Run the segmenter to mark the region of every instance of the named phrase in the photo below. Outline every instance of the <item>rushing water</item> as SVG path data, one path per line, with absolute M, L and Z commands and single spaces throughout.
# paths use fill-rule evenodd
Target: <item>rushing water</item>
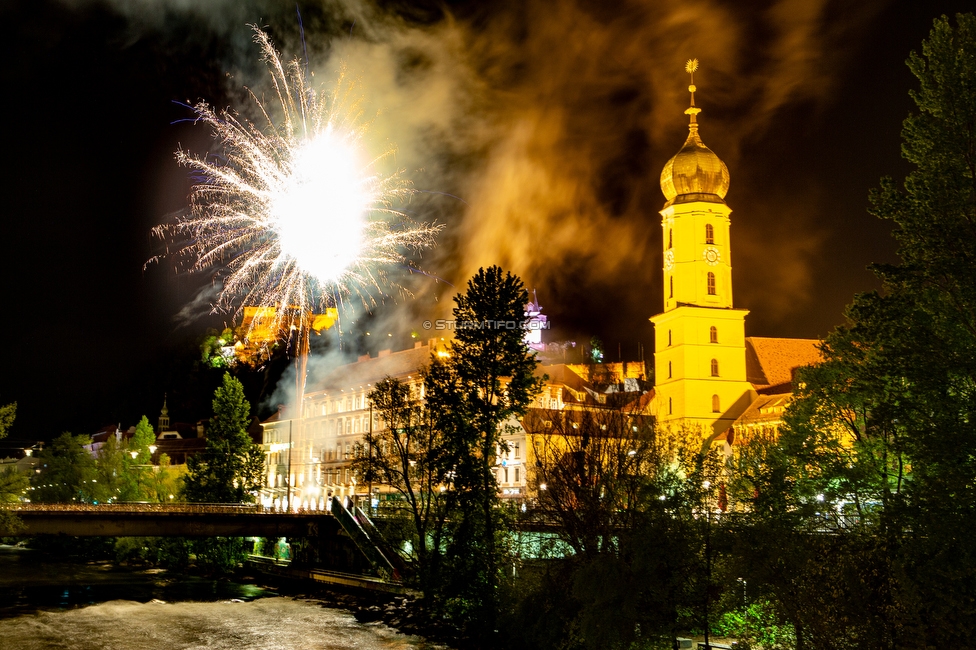
M 314 602 L 278 596 L 257 586 L 173 575 L 157 570 L 120 570 L 107 565 L 50 561 L 35 552 L 0 546 L 0 637 L 3 647 L 27 650 L 57 648 L 85 650 L 172 649 L 254 650 L 281 649 L 375 650 L 429 648 L 420 638 L 402 635 L 382 624 L 360 624 L 349 612 L 324 607 Z

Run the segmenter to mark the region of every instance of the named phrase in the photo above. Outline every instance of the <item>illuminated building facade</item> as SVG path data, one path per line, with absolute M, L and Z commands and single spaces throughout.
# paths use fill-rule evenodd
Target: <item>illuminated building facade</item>
M 427 342 L 417 342 L 412 349 L 394 352 L 385 349 L 376 356 L 364 355 L 355 362 L 338 367 L 304 395 L 301 417 L 291 420 L 284 409 L 262 423 L 267 475 L 261 502 L 268 507 L 287 507 L 320 510 L 327 508 L 329 497 L 339 497 L 384 498 L 389 491 L 385 485 L 364 485 L 351 466 L 358 445 L 362 445 L 367 433 L 382 431 L 386 424 L 370 407 L 367 396 L 376 384 L 389 376 L 408 386 L 418 401 L 425 396 L 419 371 L 430 363 L 432 355 L 448 354 L 442 341 L 433 338 Z M 536 376 L 547 378 L 542 390 L 531 405 L 530 411 L 578 409 L 605 405 L 607 401 L 627 401 L 635 399 L 646 391 L 643 362 L 590 365 L 538 365 Z M 530 470 L 534 462 L 523 423 L 513 421 L 503 437 L 508 451 L 497 450 L 495 471 L 500 497 L 519 498 L 526 495 Z
M 763 339 L 745 337 L 746 310 L 733 307 L 730 223 L 731 210 L 725 201 L 731 178 L 724 162 L 701 141 L 697 119 L 700 109 L 695 106 L 693 75 L 698 61 L 690 61 L 687 69 L 692 75 L 690 107 L 684 112 L 689 116 L 689 134 L 681 150 L 666 163 L 659 182 L 666 199 L 662 214 L 664 310 L 650 319 L 655 325 L 655 395 L 653 412 L 661 423 L 711 441 L 723 436 L 744 412 L 759 412 L 751 408 L 761 394 L 776 390 L 789 395 L 793 370 L 817 360 L 816 341 L 805 339 Z M 776 376 L 778 384 L 770 382 L 766 373 Z

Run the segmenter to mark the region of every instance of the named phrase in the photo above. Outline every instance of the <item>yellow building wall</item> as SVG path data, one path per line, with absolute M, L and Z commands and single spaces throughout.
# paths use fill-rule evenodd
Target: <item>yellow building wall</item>
M 746 375 L 745 354 L 745 318 L 749 311 L 733 309 L 730 237 L 730 209 L 724 203 L 696 202 L 671 204 L 662 211 L 664 262 L 664 311 L 650 319 L 655 324 L 655 400 L 653 410 L 659 421 L 671 427 L 697 431 L 705 438 L 722 433 L 747 408 L 756 394 Z M 708 272 L 715 275 L 715 294 L 708 294 Z M 712 227 L 712 241 L 707 240 L 707 225 Z M 712 342 L 711 327 L 716 330 L 716 341 Z M 713 359 L 717 364 L 717 372 L 713 372 Z M 715 395 L 718 401 L 718 410 L 714 408 Z
M 661 211 L 664 249 L 664 312 L 674 309 L 683 303 L 722 308 L 731 308 L 733 304 L 731 269 L 730 230 L 730 210 L 726 204 L 703 202 L 694 202 L 670 206 Z M 707 292 L 707 275 L 709 271 L 716 275 L 716 294 L 711 296 Z M 705 258 L 706 249 L 714 249 L 718 258 L 712 264 Z M 713 227 L 713 243 L 706 243 L 706 224 Z

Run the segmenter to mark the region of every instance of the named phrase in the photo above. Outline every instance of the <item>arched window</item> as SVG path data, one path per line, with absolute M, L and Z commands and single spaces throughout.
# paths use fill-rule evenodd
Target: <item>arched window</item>
M 668 244 L 667 248 L 672 250 L 673 246 L 673 230 L 669 229 L 668 234 Z
M 710 337 L 710 343 L 718 343 L 717 327 L 711 326 L 709 331 Z
M 714 229 L 712 224 L 705 224 L 705 244 L 714 244 Z
M 672 363 L 670 360 L 668 363 L 668 378 L 672 378 Z
M 720 397 L 716 394 L 712 396 L 712 411 L 716 413 L 721 412 L 720 405 Z
M 711 370 L 711 376 L 715 377 L 719 376 L 719 367 L 717 359 L 712 359 L 710 364 Z
M 673 276 L 669 278 L 669 298 L 673 298 L 674 297 L 673 286 Z M 709 274 L 712 275 L 714 274 Z
M 707 272 L 707 295 L 716 295 L 716 283 L 715 274 L 712 272 Z

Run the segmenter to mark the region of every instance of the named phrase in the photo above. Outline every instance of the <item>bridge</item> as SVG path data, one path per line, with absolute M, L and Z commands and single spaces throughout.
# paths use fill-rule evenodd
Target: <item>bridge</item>
M 287 512 L 265 509 L 260 506 L 215 504 L 109 504 L 105 505 L 59 504 L 17 504 L 5 508 L 23 522 L 25 528 L 14 530 L 0 529 L 0 537 L 22 537 L 40 535 L 61 535 L 82 537 L 103 536 L 114 537 L 135 536 L 164 537 L 170 536 L 187 537 L 310 537 L 331 536 L 337 534 L 340 526 L 335 517 L 324 511 L 301 511 Z

